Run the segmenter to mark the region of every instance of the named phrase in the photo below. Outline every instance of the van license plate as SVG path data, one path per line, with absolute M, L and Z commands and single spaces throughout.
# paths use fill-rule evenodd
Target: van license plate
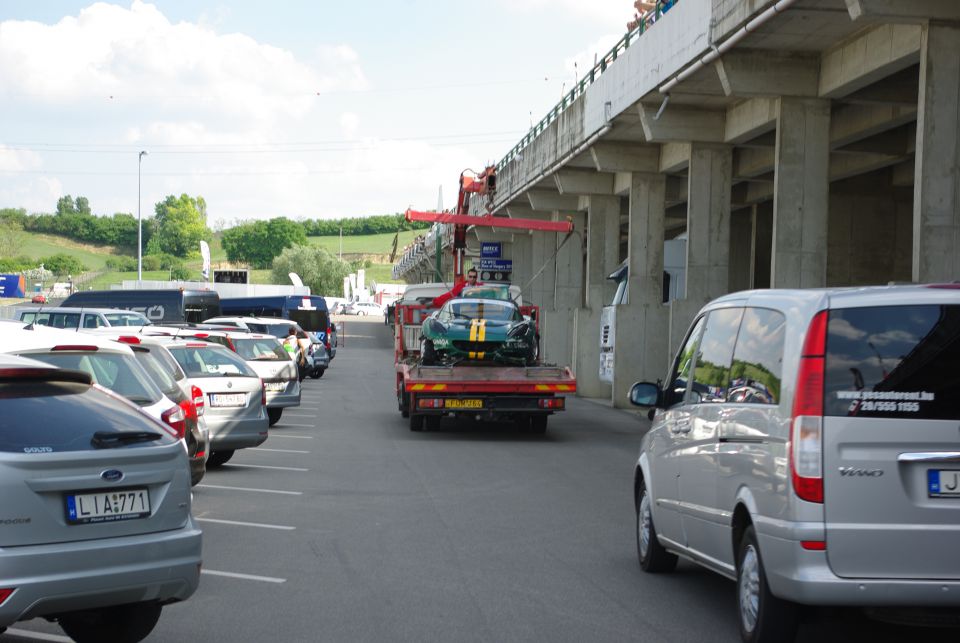
M 244 406 L 246 402 L 246 394 L 242 393 L 237 394 L 211 394 L 211 406 L 218 407 L 233 407 Z
M 147 488 L 133 488 L 135 489 L 116 490 L 79 494 L 66 494 L 67 520 L 69 524 L 78 524 L 108 522 L 142 518 L 150 515 L 150 502 Z
M 955 496 L 960 497 L 960 470 L 928 470 L 928 488 L 929 496 L 934 497 L 946 497 Z
M 483 399 L 445 399 L 445 408 L 450 409 L 483 409 Z

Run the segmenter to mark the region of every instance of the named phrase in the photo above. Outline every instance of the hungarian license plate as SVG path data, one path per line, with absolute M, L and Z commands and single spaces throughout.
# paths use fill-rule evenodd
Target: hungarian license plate
M 446 409 L 483 409 L 483 399 L 446 399 L 444 403 Z
M 211 394 L 210 398 L 211 406 L 218 407 L 231 407 L 244 406 L 246 403 L 246 393 L 236 393 L 234 394 Z
M 266 391 L 271 392 L 281 392 L 285 390 L 288 382 L 267 382 L 266 385 Z
M 148 492 L 146 488 L 128 489 L 66 495 L 67 521 L 71 524 L 78 524 L 108 522 L 142 518 L 150 515 L 150 501 Z
M 928 491 L 930 497 L 960 496 L 960 470 L 928 470 Z

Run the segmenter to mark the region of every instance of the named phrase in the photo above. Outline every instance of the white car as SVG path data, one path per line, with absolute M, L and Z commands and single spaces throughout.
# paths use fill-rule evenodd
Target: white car
M 368 315 L 384 315 L 383 307 L 374 302 L 354 302 L 347 305 L 344 310 L 344 314 L 361 316 Z

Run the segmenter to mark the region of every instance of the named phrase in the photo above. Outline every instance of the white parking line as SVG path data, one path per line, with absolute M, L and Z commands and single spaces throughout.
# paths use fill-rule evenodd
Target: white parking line
M 196 488 L 206 488 L 230 490 L 234 490 L 255 492 L 285 495 L 293 495 L 298 496 L 303 495 L 304 492 L 262 489 L 217 485 L 201 484 L 197 484 Z
M 305 454 L 310 454 L 310 451 L 300 450 L 278 449 L 265 448 L 261 447 L 257 447 L 255 452 L 275 452 L 282 453 Z
M 282 426 L 285 427 L 290 427 L 311 428 L 316 428 L 316 426 L 315 425 L 301 424 L 283 423 Z
M 203 574 L 248 580 L 280 584 L 286 582 L 287 579 L 238 573 L 229 572 L 206 569 L 202 569 L 201 572 Z
M 296 406 L 298 407 L 289 407 L 285 409 L 286 412 L 309 411 L 315 411 L 313 412 L 319 411 L 319 408 L 315 407 Z
M 52 641 L 60 643 L 72 643 L 73 639 L 65 636 L 28 631 L 17 628 L 7 628 L 5 632 L 8 635 L 17 636 L 19 637 L 45 641 Z
M 277 433 L 271 432 L 271 439 L 283 438 L 304 439 L 314 439 L 314 436 L 292 435 L 294 434 Z
M 299 472 L 307 472 L 310 470 L 306 468 L 261 465 L 249 464 L 228 463 L 221 466 L 235 468 L 249 468 L 262 469 L 279 470 Z
M 291 531 L 297 528 L 293 526 L 275 525 L 260 523 L 237 521 L 209 518 L 202 518 L 196 517 L 195 520 L 202 522 L 207 522 L 230 525 L 254 527 L 260 528 Z

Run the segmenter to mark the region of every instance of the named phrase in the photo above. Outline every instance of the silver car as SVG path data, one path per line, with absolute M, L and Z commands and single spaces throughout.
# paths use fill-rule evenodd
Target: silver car
M 198 587 L 201 559 L 201 532 L 191 516 L 191 489 L 185 450 L 172 429 L 147 416 L 134 405 L 92 383 L 89 373 L 58 369 L 36 361 L 0 354 L 0 396 L 3 400 L 3 420 L 0 424 L 0 600 L 0 630 L 22 620 L 40 617 L 57 620 L 66 633 L 76 640 L 139 641 L 150 633 L 160 616 L 162 605 L 189 598 Z
M 266 391 L 266 405 L 270 427 L 280 420 L 284 408 L 301 405 L 301 389 L 297 365 L 274 335 L 250 333 L 227 333 L 236 352 L 259 376 L 263 380 Z
M 166 347 L 186 373 L 190 382 L 202 390 L 206 398 L 204 415 L 210 437 L 210 452 L 207 462 L 207 467 L 217 467 L 227 462 L 233 455 L 236 449 L 254 447 L 263 443 L 268 438 L 268 419 L 266 413 L 266 388 L 258 375 L 237 355 L 229 349 L 217 344 L 200 341 L 185 341 L 172 338 L 162 338 Z
M 671 570 L 679 554 L 737 581 L 741 634 L 745 641 L 793 640 L 798 604 L 868 606 L 960 606 L 960 403 L 960 378 L 960 286 L 953 284 L 822 290 L 772 290 L 737 293 L 712 301 L 696 317 L 663 387 L 640 382 L 630 391 L 633 403 L 650 408 L 652 427 L 643 439 L 634 479 L 638 554 L 642 568 L 650 573 Z

